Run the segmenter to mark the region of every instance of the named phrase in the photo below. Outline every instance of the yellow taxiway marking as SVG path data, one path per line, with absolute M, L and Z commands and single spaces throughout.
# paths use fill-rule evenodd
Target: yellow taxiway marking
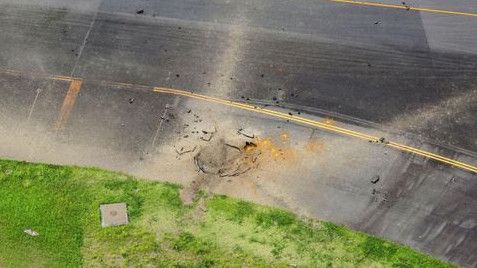
M 67 76 L 50 76 L 47 78 L 54 80 L 61 81 L 65 81 L 72 82 L 76 79 L 75 78 Z
M 82 80 L 78 79 L 75 79 L 71 80 L 69 88 L 65 97 L 59 114 L 57 120 L 55 124 L 55 129 L 58 130 L 64 127 L 68 120 L 70 114 L 73 108 L 78 94 L 81 88 L 82 82 Z
M 323 129 L 333 132 L 358 138 L 369 141 L 380 142 L 379 138 L 368 134 L 328 124 L 298 116 L 289 114 L 235 101 L 228 100 L 189 92 L 187 91 L 175 89 L 159 87 L 154 87 L 154 92 L 178 95 L 224 105 L 271 116 Z M 409 146 L 395 142 L 390 141 L 386 141 L 381 144 L 406 152 L 421 156 L 465 170 L 475 173 L 477 173 L 477 167 L 466 163 L 462 162 L 440 155 Z
M 331 0 L 329 1 L 340 3 L 368 6 L 388 8 L 400 9 L 412 11 L 420 11 L 434 13 L 438 13 L 452 15 L 468 16 L 473 17 L 477 17 L 477 13 L 470 13 L 466 12 L 454 11 L 438 9 L 425 8 L 408 6 L 404 5 L 399 5 L 387 4 L 375 2 L 356 1 L 352 0 Z

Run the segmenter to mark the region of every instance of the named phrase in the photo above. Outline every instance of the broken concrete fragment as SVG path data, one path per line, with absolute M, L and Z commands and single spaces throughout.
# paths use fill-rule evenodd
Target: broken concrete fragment
M 39 236 L 39 233 L 31 229 L 27 229 L 23 231 L 25 232 L 23 233 L 25 233 L 30 236 L 34 237 Z
M 178 155 L 181 155 L 193 152 L 196 150 L 197 146 L 195 146 L 191 148 L 190 147 L 188 148 L 180 147 L 179 151 L 176 147 L 174 147 L 175 151 Z
M 112 226 L 125 225 L 129 223 L 127 211 L 127 207 L 126 203 L 116 203 L 112 204 L 108 204 L 100 205 L 101 219 L 101 225 L 103 228 Z
M 255 137 L 254 133 L 249 130 L 247 130 L 240 128 L 237 133 L 240 135 L 242 135 L 248 138 L 252 139 L 256 138 Z
M 375 184 L 376 183 L 380 180 L 380 176 L 378 175 L 376 175 L 372 177 L 371 182 L 371 183 Z
M 212 133 L 207 132 L 200 137 L 201 140 L 209 142 L 213 137 L 214 135 L 213 131 Z

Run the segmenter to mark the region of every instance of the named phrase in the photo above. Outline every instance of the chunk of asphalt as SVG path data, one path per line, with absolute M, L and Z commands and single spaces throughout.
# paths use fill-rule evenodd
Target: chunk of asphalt
M 371 178 L 371 182 L 372 184 L 376 184 L 380 179 L 380 176 L 378 175 L 376 175 Z
M 252 139 L 256 138 L 255 137 L 254 133 L 251 132 L 251 131 L 240 128 L 237 132 L 238 134 L 246 137 Z

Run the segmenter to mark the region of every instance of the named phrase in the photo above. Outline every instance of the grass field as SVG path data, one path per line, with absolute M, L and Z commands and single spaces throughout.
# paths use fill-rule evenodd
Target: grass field
M 293 265 L 311 267 L 337 266 L 342 267 L 449 267 L 450 265 L 402 246 L 392 243 L 330 223 L 301 219 L 288 212 L 221 196 L 201 196 L 193 206 L 183 206 L 178 193 L 180 187 L 170 184 L 138 180 L 126 175 L 89 168 L 67 167 L 0 160 L 0 267 L 127 267 L 193 267 L 234 266 L 263 267 L 267 266 L 286 267 Z M 104 228 L 100 227 L 99 204 L 126 201 L 131 222 L 128 226 Z M 30 237 L 22 232 L 29 227 L 41 234 L 36 237 Z

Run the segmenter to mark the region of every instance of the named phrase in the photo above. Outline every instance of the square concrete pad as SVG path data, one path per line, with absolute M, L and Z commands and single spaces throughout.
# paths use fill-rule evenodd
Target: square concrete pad
M 103 228 L 106 227 L 112 226 L 125 225 L 129 223 L 128 219 L 127 208 L 127 204 L 125 203 L 117 203 L 113 204 L 105 204 L 100 206 L 101 216 L 101 224 Z

